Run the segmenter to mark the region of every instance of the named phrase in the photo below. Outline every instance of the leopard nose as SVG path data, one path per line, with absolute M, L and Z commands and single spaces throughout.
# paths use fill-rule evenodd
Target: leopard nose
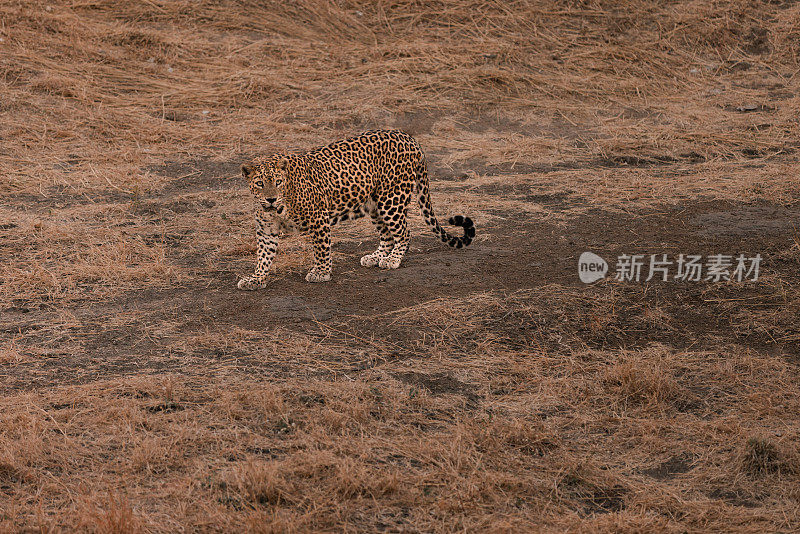
M 276 202 L 277 198 L 267 198 L 266 201 L 271 204 L 274 204 Z

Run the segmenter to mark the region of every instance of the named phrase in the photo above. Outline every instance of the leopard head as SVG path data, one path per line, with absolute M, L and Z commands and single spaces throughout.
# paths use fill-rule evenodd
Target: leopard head
M 265 158 L 257 158 L 241 166 L 242 176 L 248 181 L 248 186 L 256 201 L 265 210 L 278 210 L 283 204 L 283 190 L 287 175 L 287 168 L 288 160 L 285 156 L 278 155 Z

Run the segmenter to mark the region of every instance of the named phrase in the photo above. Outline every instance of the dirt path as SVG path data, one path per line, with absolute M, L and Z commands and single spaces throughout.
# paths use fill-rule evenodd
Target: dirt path
M 205 373 L 215 366 L 273 374 L 317 372 L 289 362 L 281 368 L 259 360 L 257 347 L 258 336 L 281 328 L 324 344 L 349 342 L 339 364 L 358 367 L 366 350 L 384 357 L 412 357 L 419 332 L 397 326 L 392 312 L 443 299 L 453 301 L 485 293 L 502 296 L 552 285 L 576 297 L 563 314 L 547 314 L 548 299 L 541 300 L 544 325 L 522 320 L 510 335 L 502 317 L 495 317 L 494 333 L 523 344 L 533 343 L 545 328 L 592 346 L 637 347 L 657 342 L 694 348 L 721 342 L 740 343 L 797 359 L 798 325 L 790 319 L 796 308 L 782 303 L 780 284 L 796 279 L 797 263 L 781 254 L 792 246 L 800 211 L 771 205 L 740 205 L 723 202 L 694 202 L 646 212 L 622 213 L 592 209 L 561 224 L 512 211 L 498 213 L 492 222 L 477 221 L 479 239 L 467 250 L 451 250 L 427 234 L 413 235 L 412 248 L 401 268 L 390 272 L 360 267 L 357 259 L 374 245 L 369 239 L 334 242 L 334 278 L 327 284 L 306 284 L 299 267 L 278 273 L 269 287 L 257 292 L 236 291 L 234 266 L 221 263 L 208 267 L 201 252 L 187 253 L 181 239 L 167 240 L 170 254 L 179 262 L 193 266 L 200 277 L 169 289 L 145 289 L 128 292 L 106 302 L 79 302 L 62 309 L 29 309 L 19 305 L 4 311 L 0 330 L 47 339 L 52 350 L 48 357 L 30 359 L 8 367 L 0 379 L 4 390 L 27 389 L 58 383 L 78 383 L 145 372 Z M 742 285 L 704 282 L 603 282 L 586 287 L 577 279 L 577 258 L 584 251 L 596 252 L 613 266 L 620 254 L 762 254 L 761 281 Z M 196 208 L 180 194 L 207 192 L 200 203 L 208 207 L 238 184 L 227 179 L 236 164 L 195 164 L 172 164 L 158 170 L 185 181 L 138 200 L 137 211 L 157 215 L 165 206 L 179 214 Z M 560 195 L 536 195 L 525 189 L 485 187 L 479 193 L 496 199 L 519 198 L 557 212 L 566 210 L 577 201 Z M 236 348 L 221 341 L 231 329 L 248 332 L 255 344 Z M 182 337 L 195 339 L 206 332 L 219 337 L 207 350 L 196 346 L 182 349 Z M 73 318 L 55 335 L 43 326 L 66 316 Z M 439 182 L 437 187 L 458 190 L 457 182 Z M 776 312 L 769 321 L 763 318 L 764 310 Z M 746 328 L 748 310 L 753 313 Z

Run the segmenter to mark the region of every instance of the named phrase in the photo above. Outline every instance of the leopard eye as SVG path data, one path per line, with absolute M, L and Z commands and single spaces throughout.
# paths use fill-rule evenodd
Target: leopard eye
M 279 187 L 280 186 L 282 185 L 283 181 L 279 179 L 275 181 L 275 185 Z
M 256 182 L 256 186 L 259 188 L 263 188 L 264 186 L 264 185 L 263 181 L 260 180 Z

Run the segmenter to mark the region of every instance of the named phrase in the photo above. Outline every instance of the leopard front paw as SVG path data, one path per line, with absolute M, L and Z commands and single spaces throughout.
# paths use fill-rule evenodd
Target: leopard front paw
M 330 272 L 326 272 L 320 271 L 314 268 L 307 274 L 305 278 L 307 282 L 326 282 L 330 280 L 331 276 Z
M 383 256 L 376 253 L 374 253 L 367 255 L 363 256 L 360 261 L 361 265 L 365 267 L 373 267 L 378 265 L 380 261 Z
M 267 287 L 267 277 L 258 277 L 253 275 L 242 278 L 237 284 L 237 288 L 241 290 L 255 290 Z
M 400 266 L 401 260 L 400 258 L 385 257 L 380 259 L 378 264 L 381 269 L 396 269 Z

